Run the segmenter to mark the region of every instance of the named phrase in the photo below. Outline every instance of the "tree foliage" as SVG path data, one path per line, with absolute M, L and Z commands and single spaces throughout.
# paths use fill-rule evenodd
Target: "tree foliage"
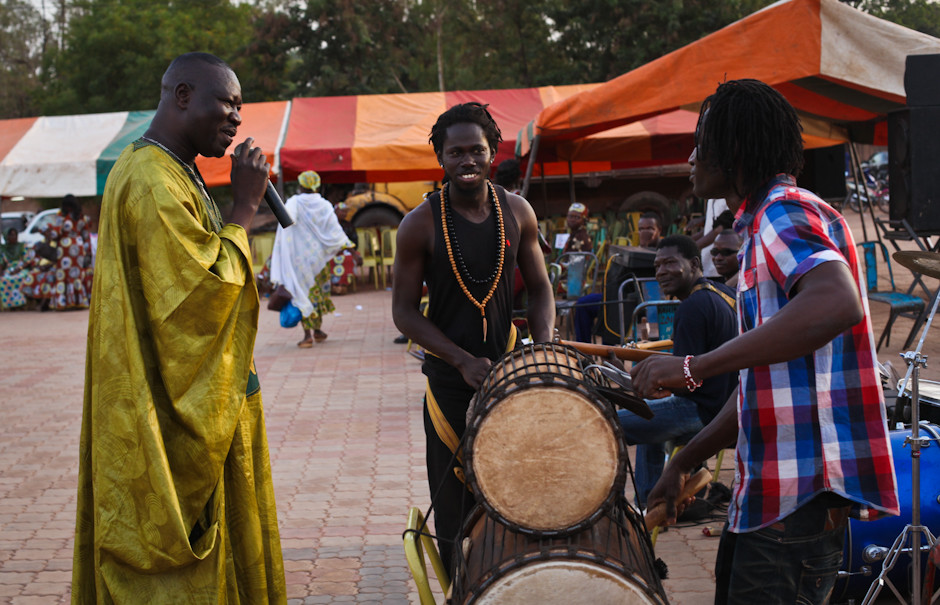
M 158 101 L 160 79 L 170 61 L 179 54 L 195 50 L 211 52 L 235 64 L 251 43 L 258 43 L 253 26 L 256 10 L 253 6 L 221 0 L 154 2 L 147 0 L 76 0 L 69 4 L 70 15 L 62 49 L 50 56 L 49 69 L 45 75 L 46 95 L 43 110 L 50 114 L 75 113 L 77 108 L 84 112 L 99 112 L 132 109 L 153 109 Z
M 848 3 L 875 16 L 892 21 L 904 26 L 935 37 L 940 37 L 940 6 L 934 0 L 853 0 Z
M 577 3 L 563 3 L 551 16 L 557 23 L 560 51 L 573 62 L 579 82 L 606 81 L 696 40 L 770 3 L 759 0 L 584 0 Z
M 37 97 L 41 84 L 39 79 L 42 57 L 42 48 L 46 25 L 39 12 L 27 0 L 1 0 L 0 5 L 0 62 L 3 66 L 0 76 L 0 117 L 14 118 L 31 116 L 38 113 Z
M 292 97 L 524 87 L 605 81 L 689 43 L 769 4 L 769 0 L 409 0 L 257 0 L 253 3 L 242 0 L 46 0 L 58 10 L 55 24 L 46 23 L 27 0 L 0 0 L 0 53 L 5 69 L 0 75 L 0 118 L 44 114 L 71 114 L 156 107 L 161 75 L 174 56 L 193 50 L 209 51 L 229 61 L 240 77 L 245 101 L 287 99 Z M 932 0 L 843 0 L 876 15 L 940 38 L 940 10 Z M 57 44 L 44 44 L 52 31 L 57 35 Z

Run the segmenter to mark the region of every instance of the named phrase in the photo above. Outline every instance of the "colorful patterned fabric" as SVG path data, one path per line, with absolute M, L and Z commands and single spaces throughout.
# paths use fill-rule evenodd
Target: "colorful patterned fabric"
M 21 290 L 30 274 L 30 269 L 35 259 L 35 255 L 31 248 L 20 243 L 16 246 L 0 246 L 0 257 L 5 268 L 0 277 L 0 309 L 13 309 L 25 306 L 27 301 Z
M 320 176 L 314 171 L 310 170 L 301 173 L 298 177 L 298 183 L 306 189 L 313 191 L 319 189 L 321 182 Z
M 802 506 L 820 492 L 832 491 L 854 501 L 854 513 L 864 521 L 882 513 L 899 514 L 895 474 L 888 434 L 882 389 L 876 370 L 875 348 L 869 312 L 853 238 L 842 216 L 810 192 L 797 188 L 792 177 L 780 174 L 761 194 L 741 206 L 735 227 L 744 241 L 738 290 L 739 327 L 742 333 L 766 322 L 787 304 L 793 285 L 811 270 L 825 262 L 844 262 L 855 276 L 866 319 L 812 354 L 789 362 L 747 369 L 740 371 L 739 428 L 736 457 L 738 475 L 729 512 L 729 527 L 736 533 L 768 526 Z
M 335 311 L 335 307 L 331 299 L 330 286 L 331 288 L 331 275 L 328 265 L 316 276 L 315 283 L 310 289 L 308 293 L 308 299 L 312 305 L 313 311 L 302 319 L 302 324 L 304 328 L 311 330 L 318 330 L 322 327 L 323 317 L 327 314 Z
M 49 299 L 49 308 L 59 310 L 89 307 L 93 275 L 91 264 L 92 252 L 88 217 L 84 216 L 76 219 L 60 214 L 46 227 L 43 233 L 47 242 L 54 245 L 57 251 L 57 259 L 54 267 L 48 270 L 34 271 L 25 281 L 24 291 L 28 297 L 39 299 Z
M 351 286 L 356 278 L 355 272 L 356 262 L 354 253 L 352 249 L 344 249 L 330 260 L 328 264 L 328 268 L 330 272 L 332 285 L 347 288 Z

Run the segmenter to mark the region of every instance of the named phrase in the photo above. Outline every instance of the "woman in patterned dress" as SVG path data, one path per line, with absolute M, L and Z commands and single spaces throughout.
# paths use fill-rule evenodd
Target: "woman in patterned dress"
M 329 262 L 328 266 L 332 277 L 331 293 L 337 295 L 341 295 L 347 292 L 350 287 L 354 287 L 355 273 L 355 268 L 363 265 L 363 260 L 358 250 L 359 245 L 358 236 L 355 228 L 351 222 L 347 220 L 349 208 L 345 202 L 339 202 L 334 208 L 339 224 L 355 248 L 345 248 Z
M 32 252 L 25 244 L 18 241 L 18 232 L 14 227 L 7 231 L 5 243 L 0 248 L 0 309 L 13 309 L 26 307 L 27 301 L 20 289 L 30 272 Z
M 42 300 L 43 307 L 60 310 L 89 307 L 92 281 L 90 222 L 89 218 L 83 215 L 76 198 L 70 194 L 65 196 L 59 213 L 43 232 L 47 242 L 55 248 L 56 252 L 55 266 L 50 270 L 41 272 L 36 276 L 35 283 L 28 285 L 27 296 Z

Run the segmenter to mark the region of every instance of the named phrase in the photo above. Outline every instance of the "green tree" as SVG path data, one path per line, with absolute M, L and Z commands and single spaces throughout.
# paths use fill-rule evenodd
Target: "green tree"
M 284 100 L 297 96 L 297 86 L 288 75 L 299 61 L 296 52 L 298 33 L 298 28 L 296 23 L 287 12 L 274 9 L 258 11 L 253 23 L 253 33 L 251 38 L 229 62 L 240 78 L 243 99 L 250 102 Z
M 407 67 L 415 53 L 416 40 L 420 34 L 415 21 L 409 18 L 411 2 L 404 0 L 374 0 L 368 4 L 351 0 L 311 0 L 303 7 L 291 7 L 290 13 L 295 23 L 298 61 L 291 74 L 299 94 L 310 96 L 347 95 L 398 92 L 413 92 L 420 87 L 410 78 Z
M 147 0 L 75 0 L 69 4 L 69 18 L 62 48 L 53 55 L 45 78 L 46 94 L 43 109 L 47 114 L 67 114 L 155 108 L 159 95 L 160 79 L 170 61 L 181 53 L 192 51 L 208 51 L 235 64 L 255 37 L 253 25 L 258 10 L 253 6 L 222 0 L 175 1 L 158 3 Z
M 731 23 L 769 3 L 761 0 L 671 0 L 667 1 L 645 0 L 585 0 L 577 3 L 563 3 L 549 16 L 556 22 L 559 51 L 567 57 L 574 68 L 570 73 L 573 77 L 570 82 L 591 82 L 608 80 L 679 48 Z
M 557 83 L 569 70 L 564 57 L 556 51 L 549 13 L 560 0 L 493 0 L 486 2 L 471 0 L 379 0 L 366 4 L 345 0 L 313 0 L 293 12 L 298 25 L 298 65 L 293 74 L 296 82 L 311 95 L 357 94 L 524 87 Z
M 453 46 L 447 59 L 452 71 L 450 89 L 479 88 L 511 88 L 572 83 L 571 67 L 554 42 L 551 16 L 563 2 L 557 0 L 493 0 L 485 3 L 472 3 L 477 11 L 472 21 L 444 22 L 450 37 L 456 37 L 463 33 L 464 41 L 460 46 Z
M 940 5 L 931 0 L 842 0 L 845 2 L 878 17 L 895 22 L 904 26 L 935 37 L 940 37 Z
M 44 35 L 47 29 L 47 25 L 38 11 L 26 0 L 3 0 L 0 4 L 0 62 L 3 66 L 0 76 L 0 118 L 15 118 L 36 115 L 38 109 L 37 98 L 41 86 L 40 75 Z

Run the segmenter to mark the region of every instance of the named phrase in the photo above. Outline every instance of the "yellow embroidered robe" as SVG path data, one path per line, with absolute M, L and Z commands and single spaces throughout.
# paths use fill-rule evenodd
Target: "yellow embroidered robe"
M 126 147 L 111 172 L 103 198 L 88 337 L 72 591 L 72 603 L 285 603 L 286 591 L 261 397 L 252 357 L 260 302 L 252 275 L 248 238 L 242 226 L 226 225 L 216 234 L 199 192 L 180 165 L 159 148 L 138 143 Z

